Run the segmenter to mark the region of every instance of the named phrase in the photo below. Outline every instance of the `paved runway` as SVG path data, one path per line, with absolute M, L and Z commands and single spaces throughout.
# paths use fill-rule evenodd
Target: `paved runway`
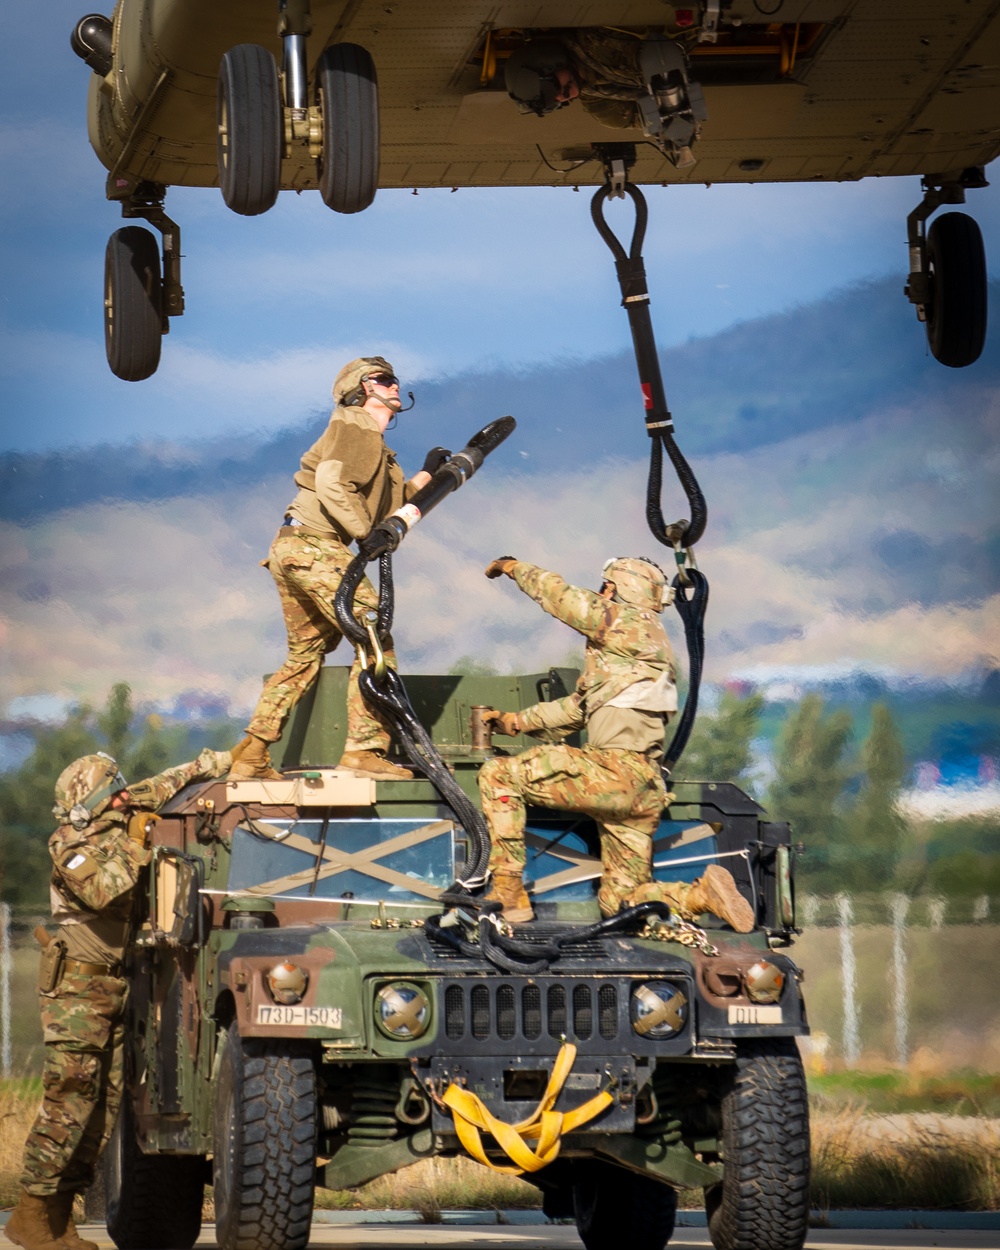
M 314 1223 L 309 1247 L 344 1250 L 416 1250 L 427 1247 L 436 1250 L 583 1250 L 575 1228 L 569 1225 L 538 1225 L 523 1227 L 507 1227 L 495 1225 L 455 1227 L 432 1225 L 375 1224 L 340 1226 Z M 993 1230 L 969 1230 L 943 1231 L 926 1229 L 866 1230 L 819 1230 L 812 1230 L 806 1244 L 807 1250 L 991 1250 L 1000 1250 L 1000 1232 Z M 669 1250 L 703 1250 L 711 1245 L 705 1229 L 681 1228 L 669 1244 Z M 97 1241 L 103 1250 L 114 1250 L 104 1226 L 88 1225 L 79 1229 L 84 1237 Z M 198 1248 L 215 1246 L 214 1237 L 207 1230 L 198 1241 Z

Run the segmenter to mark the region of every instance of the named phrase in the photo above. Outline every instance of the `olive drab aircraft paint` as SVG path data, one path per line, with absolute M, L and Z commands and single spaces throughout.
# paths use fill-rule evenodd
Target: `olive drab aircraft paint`
M 381 188 L 595 185 L 604 181 L 608 145 L 637 144 L 632 182 L 653 184 L 858 180 L 865 177 L 921 176 L 924 195 L 908 219 L 908 292 L 938 360 L 957 368 L 978 358 L 986 326 L 986 272 L 981 235 L 972 216 L 949 210 L 926 227 L 931 212 L 965 202 L 966 191 L 985 185 L 984 167 L 1000 152 L 1000 133 L 986 122 L 1000 114 L 1000 7 L 992 0 L 970 0 L 947 11 L 931 0 L 702 0 L 685 5 L 652 0 L 545 0 L 528 7 L 489 0 L 222 0 L 120 0 L 110 16 L 88 15 L 73 32 L 73 47 L 92 69 L 88 105 L 89 140 L 107 172 L 107 193 L 127 218 L 154 226 L 126 225 L 112 235 L 105 264 L 106 347 L 111 368 L 119 377 L 137 381 L 155 372 L 168 319 L 183 313 L 180 231 L 164 209 L 170 185 L 219 187 L 232 210 L 250 216 L 269 210 L 281 190 L 317 190 L 336 213 L 362 212 Z

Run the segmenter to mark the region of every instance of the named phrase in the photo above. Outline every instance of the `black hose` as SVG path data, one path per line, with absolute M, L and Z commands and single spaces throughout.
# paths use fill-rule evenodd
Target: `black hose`
M 466 888 L 473 888 L 485 881 L 490 851 L 489 831 L 482 813 L 456 783 L 410 703 L 402 680 L 394 669 L 387 668 L 380 685 L 371 669 L 363 669 L 359 676 L 359 689 L 366 703 L 391 723 L 408 759 L 427 776 L 469 837 L 471 854 L 465 868 L 464 878 L 456 884 Z
M 688 568 L 685 572 L 691 586 L 692 596 L 686 599 L 684 587 L 679 576 L 672 581 L 675 592 L 675 606 L 683 621 L 689 661 L 689 684 L 685 705 L 664 760 L 663 768 L 669 774 L 673 771 L 687 744 L 695 719 L 705 654 L 704 637 L 704 622 L 709 596 L 708 581 L 699 569 Z
M 585 928 L 571 930 L 555 936 L 545 943 L 527 943 L 508 938 L 498 932 L 489 915 L 480 914 L 478 928 L 479 943 L 467 941 L 451 927 L 442 927 L 439 916 L 428 917 L 424 925 L 432 935 L 439 938 L 470 959 L 484 958 L 502 971 L 526 975 L 536 975 L 545 971 L 561 955 L 563 946 L 636 928 L 653 913 L 667 920 L 670 914 L 670 904 L 653 901 L 628 908 Z M 475 908 L 475 900 L 470 900 L 468 906 Z

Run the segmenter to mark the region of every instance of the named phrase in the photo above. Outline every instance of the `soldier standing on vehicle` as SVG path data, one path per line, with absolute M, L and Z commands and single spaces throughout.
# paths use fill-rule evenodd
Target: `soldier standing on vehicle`
M 448 459 L 451 452 L 437 446 L 428 453 L 421 471 L 407 482 L 383 436 L 390 421 L 400 410 L 399 383 L 388 360 L 377 356 L 352 360 L 339 371 L 332 389 L 336 406 L 324 433 L 305 454 L 295 478 L 298 489 L 264 563 L 274 579 L 281 600 L 288 640 L 288 656 L 282 667 L 267 680 L 244 739 L 236 749 L 232 778 L 280 778 L 270 763 L 268 745 L 278 740 L 292 707 L 317 679 L 325 654 L 337 647 L 342 635 L 334 615 L 334 598 L 353 555 L 348 544 L 361 538 L 415 494 Z M 366 705 L 357 686 L 363 658 L 357 649 L 348 682 L 346 742 L 340 765 L 362 776 L 385 780 L 406 780 L 414 774 L 384 758 L 392 739 L 385 720 Z M 355 615 L 378 607 L 378 595 L 366 577 L 355 594 Z M 383 640 L 386 662 L 396 667 L 391 638 Z
M 230 753 L 205 750 L 195 760 L 129 786 L 112 758 L 102 752 L 82 757 L 66 768 L 57 779 L 53 812 L 61 824 L 48 842 L 53 865 L 50 887 L 52 914 L 60 929 L 53 939 L 41 928 L 35 931 L 43 945 L 39 983 L 41 1015 L 46 1055 L 43 1076 L 43 1101 L 26 1141 L 20 1200 L 4 1228 L 8 1239 L 27 1250 L 98 1250 L 95 1244 L 78 1237 L 72 1214 L 73 1198 L 92 1184 L 99 1155 L 114 1128 L 122 1090 L 123 1021 L 129 983 L 122 975 L 122 961 L 131 926 L 135 885 L 150 859 L 149 832 L 157 809 L 189 782 L 223 776 L 232 764 Z
M 487 566 L 486 577 L 508 576 L 547 612 L 586 637 L 585 666 L 575 691 L 561 700 L 539 703 L 518 712 L 488 712 L 485 717 L 501 734 L 534 734 L 554 742 L 577 729 L 587 729 L 587 746 L 541 745 L 511 757 L 494 757 L 478 773 L 482 806 L 490 829 L 492 886 L 486 898 L 504 903 L 504 917 L 515 924 L 534 918 L 524 883 L 526 804 L 577 811 L 594 818 L 600 831 L 602 870 L 598 899 L 602 915 L 613 915 L 623 906 L 646 901 L 665 901 L 686 920 L 709 910 L 742 933 L 753 929 L 754 913 L 727 870 L 713 864 L 693 883 L 652 882 L 652 841 L 667 802 L 661 767 L 665 725 L 677 706 L 673 653 L 660 617 L 667 588 L 663 570 L 646 558 L 618 557 L 605 563 L 600 593 L 569 585 L 560 575 L 511 557 L 500 557 Z

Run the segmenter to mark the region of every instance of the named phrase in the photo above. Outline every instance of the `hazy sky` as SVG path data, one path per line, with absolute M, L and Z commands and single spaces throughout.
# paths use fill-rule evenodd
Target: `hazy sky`
M 0 300 L 0 400 L 6 449 L 33 450 L 75 444 L 275 428 L 327 405 L 330 379 L 343 360 L 361 352 L 388 353 L 406 380 L 451 373 L 488 362 L 516 363 L 608 353 L 629 343 L 610 255 L 589 222 L 589 190 L 552 189 L 380 192 L 373 208 L 352 218 L 332 214 L 315 193 L 283 193 L 271 213 L 247 220 L 229 212 L 215 189 L 171 190 L 166 209 L 182 225 L 187 314 L 173 321 L 158 374 L 142 384 L 114 379 L 105 364 L 101 311 L 103 256 L 107 235 L 122 224 L 117 208 L 103 200 L 104 172 L 86 140 L 85 101 L 89 70 L 69 50 L 69 31 L 84 9 L 76 0 L 46 0 L 44 19 L 23 22 L 0 54 L 0 146 L 5 174 L 0 197 L 0 247 L 4 275 Z M 805 301 L 857 279 L 896 272 L 902 289 L 907 265 L 904 217 L 920 197 L 916 178 L 848 184 L 652 189 L 647 254 L 657 335 L 663 347 Z M 994 188 L 971 194 L 969 206 L 983 226 L 988 249 L 1000 255 L 1000 191 Z M 609 220 L 628 222 L 615 204 Z

